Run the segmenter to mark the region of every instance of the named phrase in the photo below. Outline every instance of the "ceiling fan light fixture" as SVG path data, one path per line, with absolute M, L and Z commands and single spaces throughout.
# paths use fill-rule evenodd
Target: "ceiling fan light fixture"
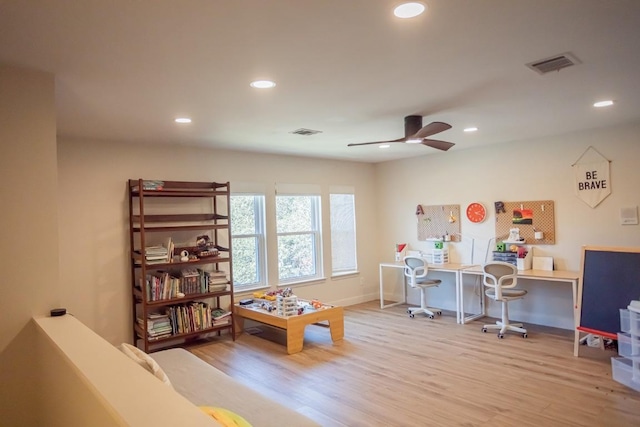
M 250 86 L 257 89 L 268 89 L 272 88 L 276 86 L 276 83 L 272 81 L 268 80 L 257 80 L 250 83 Z
M 614 101 L 612 100 L 606 100 L 602 101 L 596 102 L 593 104 L 594 107 L 599 108 L 606 107 L 610 106 L 614 104 Z
M 394 15 L 399 18 L 403 19 L 407 19 L 415 17 L 421 14 L 426 10 L 426 6 L 422 3 L 418 2 L 407 2 L 409 3 L 404 3 L 398 6 L 394 10 Z
M 176 123 L 183 124 L 188 124 L 192 122 L 193 121 L 189 118 L 183 117 L 179 117 L 181 118 L 177 118 L 174 120 Z
M 463 130 L 465 132 L 474 132 L 478 131 L 478 128 L 476 127 L 468 127 Z
M 385 145 L 380 145 L 379 148 L 382 149 L 386 149 L 390 148 L 390 145 L 388 144 L 383 144 Z
M 421 138 L 410 138 L 406 140 L 405 143 L 412 144 L 418 144 L 422 142 L 424 140 Z

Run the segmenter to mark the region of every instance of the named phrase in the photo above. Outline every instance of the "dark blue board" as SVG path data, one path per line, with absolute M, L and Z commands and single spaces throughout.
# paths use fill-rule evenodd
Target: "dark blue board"
M 583 251 L 583 268 L 581 306 L 580 326 L 586 328 L 608 333 L 615 334 L 620 331 L 620 316 L 619 309 L 627 307 L 630 301 L 640 299 L 640 248 L 597 248 L 591 249 L 587 246 Z

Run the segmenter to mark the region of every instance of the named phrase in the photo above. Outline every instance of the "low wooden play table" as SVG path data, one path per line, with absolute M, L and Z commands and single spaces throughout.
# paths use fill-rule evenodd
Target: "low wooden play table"
M 300 315 L 284 316 L 277 315 L 275 311 L 269 312 L 262 308 L 251 306 L 242 306 L 237 303 L 234 307 L 234 317 L 237 323 L 236 331 L 239 333 L 244 329 L 244 319 L 249 319 L 275 327 L 286 331 L 287 345 L 287 350 L 288 354 L 292 354 L 300 352 L 303 348 L 304 332 L 306 325 L 327 321 L 329 325 L 331 337 L 333 342 L 342 340 L 344 336 L 344 319 L 343 308 L 339 306 L 324 305 L 320 310 L 308 311 Z

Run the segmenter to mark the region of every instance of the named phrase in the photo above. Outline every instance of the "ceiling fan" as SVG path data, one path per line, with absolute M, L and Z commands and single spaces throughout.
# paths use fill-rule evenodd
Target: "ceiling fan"
M 451 128 L 451 125 L 441 122 L 433 122 L 423 127 L 422 124 L 422 116 L 412 115 L 404 117 L 405 138 L 388 141 L 367 142 L 363 143 L 352 143 L 347 146 L 353 146 L 400 142 L 405 143 L 419 143 L 440 150 L 446 151 L 455 145 L 454 143 L 426 138 L 432 135 L 442 132 Z

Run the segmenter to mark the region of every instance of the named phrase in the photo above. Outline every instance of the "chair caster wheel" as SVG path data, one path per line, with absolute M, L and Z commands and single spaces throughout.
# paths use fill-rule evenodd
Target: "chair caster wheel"
M 499 334 L 497 335 L 499 339 L 503 339 L 504 338 L 504 334 Z
M 411 310 L 409 309 L 408 308 L 406 312 L 409 314 L 411 314 Z
M 523 333 L 522 336 L 523 338 L 527 338 L 528 337 L 527 333 Z
M 442 315 L 442 311 L 438 311 L 437 313 L 438 315 Z
M 410 313 L 409 316 L 410 318 L 414 318 L 415 315 L 412 313 Z
M 487 328 L 482 328 L 482 332 L 485 333 L 487 333 Z
M 434 315 L 429 315 L 429 319 L 434 319 Z

